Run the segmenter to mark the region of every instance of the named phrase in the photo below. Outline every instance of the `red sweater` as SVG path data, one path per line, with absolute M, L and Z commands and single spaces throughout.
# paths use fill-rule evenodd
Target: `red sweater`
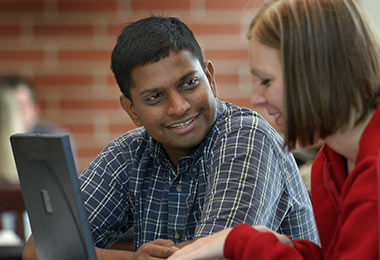
M 347 178 L 344 158 L 325 145 L 324 145 L 313 163 L 311 195 L 313 207 L 321 242 L 321 247 L 307 240 L 294 240 L 294 248 L 279 242 L 273 234 L 259 232 L 247 224 L 238 225 L 231 231 L 226 240 L 224 248 L 224 254 L 226 258 L 231 259 L 319 259 L 370 260 L 379 258 L 378 237 L 379 228 L 377 203 L 377 179 L 376 175 L 380 176 L 380 168 L 376 167 L 380 156 L 380 104 L 376 110 L 374 115 L 362 135 L 359 146 L 359 150 L 354 169 Z

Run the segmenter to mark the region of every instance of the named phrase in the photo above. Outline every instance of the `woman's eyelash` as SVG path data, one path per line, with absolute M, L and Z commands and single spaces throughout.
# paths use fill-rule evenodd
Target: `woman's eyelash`
M 266 86 L 267 85 L 271 82 L 270 81 L 269 79 L 264 79 L 266 80 L 262 80 L 261 83 L 261 84 Z

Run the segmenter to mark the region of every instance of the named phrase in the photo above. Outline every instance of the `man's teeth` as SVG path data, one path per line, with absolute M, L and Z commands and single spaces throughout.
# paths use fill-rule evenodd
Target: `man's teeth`
M 189 125 L 194 119 L 194 118 L 191 119 L 185 122 L 169 126 L 172 128 L 183 128 Z

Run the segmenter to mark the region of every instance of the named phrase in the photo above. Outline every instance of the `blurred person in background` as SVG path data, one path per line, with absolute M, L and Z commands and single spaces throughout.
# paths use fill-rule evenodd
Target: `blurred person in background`
M 8 88 L 14 91 L 14 95 L 13 96 L 15 101 L 19 107 L 25 131 L 25 132 L 30 133 L 67 133 L 68 130 L 49 122 L 42 120 L 39 106 L 36 102 L 36 95 L 33 83 L 27 78 L 23 76 L 17 75 L 5 75 L 0 78 L 0 88 Z
M 9 138 L 12 134 L 25 132 L 26 128 L 24 122 L 23 116 L 19 105 L 16 101 L 16 92 L 11 88 L 0 84 L 0 161 L 0 182 L 18 184 L 18 176 L 13 156 L 12 149 L 10 143 Z
M 21 133 L 26 131 L 24 120 L 21 109 L 17 101 L 16 92 L 8 84 L 4 84 L 1 80 L 0 89 L 0 189 L 6 191 L 10 189 L 15 190 L 20 190 L 18 175 L 17 171 L 9 138 L 12 135 L 16 133 Z M 0 244 L 19 243 L 22 241 L 16 236 L 16 216 L 14 212 L 4 212 L 0 214 L 0 222 L 1 226 L 0 233 Z M 27 233 L 31 233 L 29 228 L 27 226 L 26 230 L 29 230 Z M 27 220 L 26 215 L 23 219 Z
M 68 130 L 50 122 L 41 119 L 41 114 L 40 109 L 37 103 L 35 91 L 33 83 L 28 78 L 24 76 L 13 74 L 0 76 L 1 106 L 1 133 L 0 148 L 4 154 L 0 159 L 0 160 L 4 161 L 0 167 L 5 169 L 1 171 L 1 176 L 4 176 L 5 179 L 13 183 L 18 183 L 18 177 L 14 167 L 14 160 L 9 139 L 10 135 L 17 133 L 64 133 L 71 134 Z M 71 137 L 71 142 L 75 156 L 74 140 Z M 7 171 L 7 168 L 14 169 Z

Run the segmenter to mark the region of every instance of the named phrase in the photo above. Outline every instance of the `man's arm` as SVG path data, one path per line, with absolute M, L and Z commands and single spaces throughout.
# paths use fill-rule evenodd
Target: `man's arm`
M 121 259 L 126 260 L 130 260 L 149 259 L 153 257 L 160 259 L 165 259 L 174 253 L 177 249 L 172 241 L 163 239 L 157 239 L 157 240 L 147 243 L 142 246 L 135 252 L 122 250 L 108 249 L 104 249 L 95 247 L 95 250 L 98 260 L 106 260 L 110 259 L 115 260 Z M 32 235 L 27 242 L 24 249 L 22 259 L 25 260 L 37 260 L 38 258 L 36 253 L 34 240 Z
M 279 205 L 282 193 L 285 188 L 282 170 L 283 158 L 279 158 L 275 152 L 274 139 L 265 128 L 268 124 L 260 125 L 264 123 L 258 119 L 245 117 L 237 122 L 233 120 L 231 129 L 223 133 L 223 138 L 217 139 L 213 149 L 213 156 L 209 158 L 207 179 L 208 187 L 206 191 L 202 214 L 195 233 L 196 236 L 205 236 L 226 228 L 245 222 L 251 225 L 264 225 L 276 230 L 281 224 L 281 220 L 289 207 L 286 201 Z M 284 212 L 277 210 L 280 205 Z

